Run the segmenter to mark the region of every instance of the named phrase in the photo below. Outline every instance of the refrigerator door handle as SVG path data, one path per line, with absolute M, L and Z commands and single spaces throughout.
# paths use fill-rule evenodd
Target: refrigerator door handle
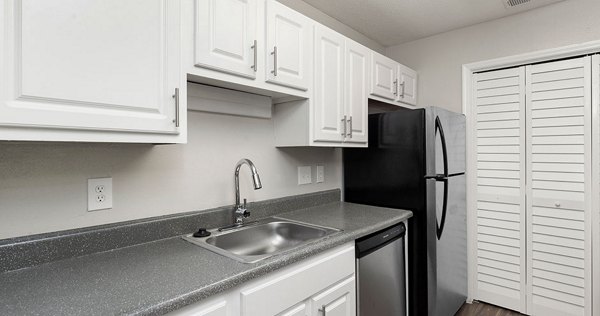
M 444 188 L 443 203 L 442 210 L 441 223 L 438 223 L 437 218 L 436 216 L 436 231 L 437 239 L 440 240 L 443 233 L 446 217 L 447 210 L 448 194 L 448 180 L 447 178 L 441 181 L 444 183 Z
M 447 150 L 446 141 L 443 128 L 441 121 L 438 116 L 436 116 L 435 123 L 436 135 L 439 130 L 439 133 L 441 141 L 443 158 L 444 170 L 444 176 L 448 177 L 448 163 Z

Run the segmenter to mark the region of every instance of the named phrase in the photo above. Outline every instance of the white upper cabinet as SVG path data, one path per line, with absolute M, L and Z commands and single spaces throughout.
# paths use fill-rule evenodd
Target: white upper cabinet
M 398 74 L 399 78 L 398 83 L 399 87 L 398 94 L 398 101 L 408 104 L 412 105 L 416 105 L 417 99 L 417 72 L 403 65 L 399 64 L 398 69 Z
M 273 0 L 182 0 L 183 58 L 183 65 L 189 81 L 274 97 L 274 101 L 287 100 L 311 97 L 312 73 L 312 30 L 314 22 L 305 16 Z
M 273 0 L 266 0 L 266 72 L 267 81 L 278 84 L 302 90 L 307 90 L 309 86 L 311 70 L 310 63 L 312 21 L 305 16 Z
M 370 93 L 373 98 L 377 100 L 390 103 L 395 102 L 399 102 L 410 105 L 416 105 L 417 101 L 417 72 L 387 57 L 372 51 L 371 56 L 371 86 Z
M 180 71 L 180 2 L 168 0 L 139 0 L 135 1 L 107 0 L 76 1 L 72 0 L 5 0 L 0 7 L 0 124 L 0 140 L 132 142 L 185 142 L 185 88 Z M 175 89 L 181 89 L 180 98 L 176 96 Z
M 368 97 L 369 49 L 322 25 L 315 25 L 314 36 L 314 63 L 313 96 L 311 100 L 289 102 L 274 105 L 274 120 L 276 144 L 278 147 L 297 146 L 367 147 L 367 142 Z
M 344 82 L 347 75 L 344 71 L 344 46 L 345 38 L 341 35 L 326 28 L 322 27 L 315 27 L 315 79 L 314 100 L 315 104 L 314 111 L 314 141 L 328 141 L 341 142 L 347 133 L 346 117 L 344 117 Z
M 345 111 L 348 121 L 348 133 L 345 141 L 355 143 L 367 143 L 368 139 L 368 91 L 369 56 L 370 50 L 363 46 L 350 40 L 346 40 L 346 49 L 345 58 L 346 62 L 345 73 Z
M 397 72 L 398 64 L 393 60 L 375 52 L 372 52 L 371 71 L 371 87 L 370 94 L 389 100 L 395 100 L 397 97 L 398 88 L 397 83 Z
M 256 77 L 258 47 L 256 34 L 257 16 L 256 0 L 197 0 L 195 9 L 197 38 L 195 42 L 195 66 L 209 68 L 245 77 L 252 78 Z

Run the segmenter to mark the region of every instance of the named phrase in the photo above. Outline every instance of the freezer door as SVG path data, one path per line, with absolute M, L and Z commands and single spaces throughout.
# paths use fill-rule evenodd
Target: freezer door
M 444 228 L 437 233 L 435 245 L 436 269 L 436 304 L 434 316 L 453 316 L 465 301 L 467 292 L 467 244 L 466 221 L 466 178 L 463 174 L 459 176 L 452 176 L 443 181 L 435 181 L 435 194 L 436 222 Z
M 436 174 L 445 175 L 460 174 L 465 172 L 466 167 L 466 121 L 464 115 L 434 107 L 426 108 L 426 129 L 427 139 L 426 143 L 427 161 L 427 174 L 432 175 Z

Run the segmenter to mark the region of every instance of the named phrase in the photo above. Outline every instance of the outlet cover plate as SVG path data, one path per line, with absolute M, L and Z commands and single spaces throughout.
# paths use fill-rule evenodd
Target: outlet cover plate
M 88 206 L 87 210 L 92 211 L 110 209 L 113 207 L 112 186 L 112 178 L 97 178 L 95 179 L 88 179 Z
M 312 179 L 311 172 L 312 174 L 311 166 L 299 166 L 298 169 L 298 185 L 308 184 L 312 183 Z
M 324 165 L 317 165 L 316 168 L 316 183 L 323 183 L 324 181 Z

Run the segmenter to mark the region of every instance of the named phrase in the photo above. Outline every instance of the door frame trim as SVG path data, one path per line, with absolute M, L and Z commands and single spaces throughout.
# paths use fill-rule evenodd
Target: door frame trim
M 472 158 L 476 148 L 475 136 L 472 132 L 475 123 L 473 119 L 473 81 L 475 73 L 548 61 L 585 55 L 600 53 L 600 40 L 599 40 L 516 55 L 470 63 L 462 65 L 462 112 L 466 117 L 467 156 L 466 161 L 467 183 L 467 192 L 472 192 L 476 187 L 476 163 Z M 476 241 L 476 201 L 474 195 L 467 195 L 467 236 L 468 288 L 467 302 L 471 303 L 476 296 L 476 252 L 477 248 Z M 600 259 L 600 251 L 594 251 L 600 244 L 600 194 L 593 194 L 592 199 L 592 217 L 594 225 L 592 229 L 592 296 L 592 308 L 591 315 L 600 310 Z M 594 90 L 592 98 L 592 138 L 596 137 L 592 142 L 592 192 L 597 192 L 600 187 L 600 168 L 596 167 L 600 165 L 600 125 L 600 112 L 597 108 L 600 104 L 599 91 Z M 595 84 L 600 78 L 595 78 L 598 74 L 599 66 L 594 63 L 593 68 L 597 71 L 592 79 Z M 598 61 L 598 56 L 593 60 Z

